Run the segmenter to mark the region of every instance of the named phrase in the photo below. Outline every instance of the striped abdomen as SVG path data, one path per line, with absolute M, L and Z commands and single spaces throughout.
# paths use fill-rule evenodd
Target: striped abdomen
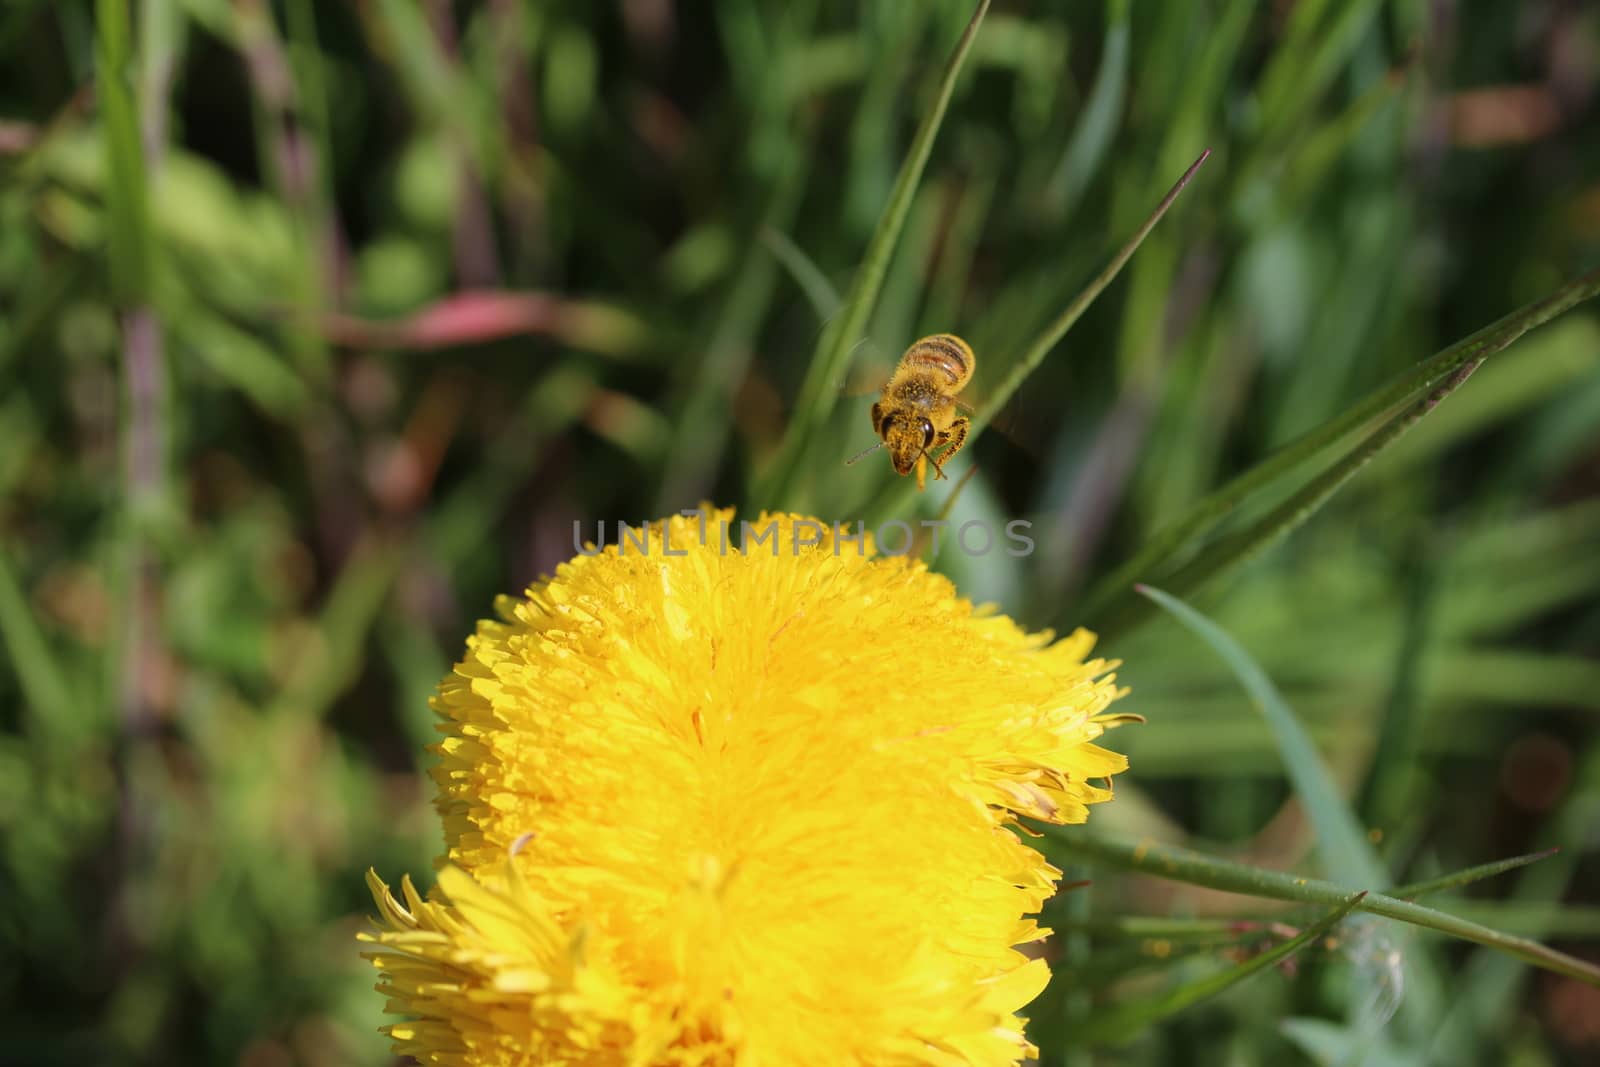
M 899 370 L 915 368 L 941 373 L 947 381 L 950 392 L 956 392 L 971 378 L 975 365 L 975 357 L 969 345 L 959 337 L 947 333 L 926 337 L 912 344 L 901 357 Z

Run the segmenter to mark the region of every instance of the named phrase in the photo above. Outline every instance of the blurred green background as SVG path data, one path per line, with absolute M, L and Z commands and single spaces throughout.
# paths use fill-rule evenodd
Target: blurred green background
M 1134 765 L 1099 820 L 1291 870 L 1313 844 L 1267 729 L 1220 663 L 1171 621 L 1105 612 L 1084 591 L 1208 490 L 1403 369 L 1600 261 L 1600 10 L 1579 0 L 999 2 L 978 36 L 836 412 L 783 500 L 755 499 L 750 488 L 774 453 L 815 343 L 862 253 L 947 54 L 971 12 L 967 2 L 865 3 L 201 0 L 8 0 L 0 15 L 0 1061 L 23 1063 L 386 1064 L 381 1000 L 353 939 L 371 909 L 361 872 L 426 873 L 440 841 L 426 782 L 427 697 L 497 593 L 517 590 L 573 553 L 572 522 L 640 521 L 710 500 L 856 520 L 898 490 L 885 457 L 839 466 L 868 443 L 867 396 L 912 338 L 949 329 L 979 352 L 975 399 L 1106 260 L 1205 146 L 1215 155 L 1129 267 L 952 472 L 977 464 L 954 518 L 1033 521 L 1034 556 L 940 554 L 962 591 L 1038 626 L 1101 625 L 1148 724 L 1117 732 Z M 1394 873 L 1418 877 L 1560 843 L 1561 856 L 1449 903 L 1458 913 L 1600 958 L 1600 742 L 1600 311 L 1582 306 L 1498 357 L 1289 539 L 1198 598 L 1256 656 L 1308 724 Z M 1073 1048 L 1071 1015 L 1165 981 L 1145 940 L 1110 928 L 1074 948 L 1086 979 L 1058 983 L 1033 1008 L 1048 1063 L 1338 1063 L 1340 995 L 1412 996 L 1457 1063 L 1581 1063 L 1600 1055 L 1600 991 L 1452 944 L 1421 947 L 1444 995 L 1398 989 L 1385 925 L 1108 1051 Z M 1238 913 L 1243 901 L 1096 873 L 1095 915 Z M 918 499 L 913 519 L 944 504 L 948 481 Z

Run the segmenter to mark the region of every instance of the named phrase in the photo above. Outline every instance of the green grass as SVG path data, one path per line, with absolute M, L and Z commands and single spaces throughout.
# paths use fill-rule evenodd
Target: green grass
M 827 518 L 1030 519 L 1034 556 L 940 554 L 935 566 L 1031 626 L 1096 627 L 1147 723 L 1115 732 L 1133 765 L 1088 831 L 1051 834 L 1059 864 L 1094 883 L 1053 902 L 1055 980 L 1029 1013 L 1045 1064 L 1562 1063 L 1593 1056 L 1559 1008 L 1592 973 L 1597 933 L 1590 818 L 1600 789 L 1599 347 L 1600 134 L 1594 13 L 1554 1 L 1149 4 L 803 3 L 779 5 L 359 4 L 23 0 L 0 13 L 0 975 L 7 1054 L 24 1062 L 388 1062 L 379 999 L 352 939 L 368 912 L 363 869 L 425 869 L 439 840 L 426 777 L 427 695 L 492 602 L 570 556 L 572 519 L 648 519 L 699 503 L 803 507 Z M 911 339 L 942 330 L 974 344 L 980 438 L 921 496 L 878 455 L 842 465 L 871 442 L 866 396 Z M 1183 598 L 1168 615 L 1134 591 L 1139 582 Z M 1162 197 L 1205 150 L 1211 154 L 1175 202 Z

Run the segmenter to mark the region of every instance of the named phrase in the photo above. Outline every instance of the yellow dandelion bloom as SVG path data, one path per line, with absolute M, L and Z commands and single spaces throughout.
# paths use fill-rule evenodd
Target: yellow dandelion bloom
M 1126 761 L 1093 741 L 1120 717 L 1105 712 L 1120 691 L 1083 630 L 1057 642 L 959 598 L 948 579 L 799 516 L 761 516 L 754 530 L 774 535 L 740 551 L 729 511 L 653 524 L 650 536 L 575 558 L 481 626 L 433 704 L 447 724 L 436 776 L 447 841 L 436 891 L 424 901 L 406 879 L 400 899 L 371 877 L 383 921 L 371 940 L 390 1010 L 416 1019 L 388 1027 L 398 1049 L 426 1064 L 734 1065 L 745 1067 L 1014 1064 L 1030 1052 L 1018 1013 L 1045 985 L 1047 968 L 1017 948 L 1046 934 L 1031 920 L 1061 873 L 1013 832 L 1016 817 L 1081 823 Z

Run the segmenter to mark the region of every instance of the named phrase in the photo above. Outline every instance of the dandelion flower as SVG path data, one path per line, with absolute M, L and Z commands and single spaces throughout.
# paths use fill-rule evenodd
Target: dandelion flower
M 483 622 L 434 702 L 445 733 L 435 774 L 447 840 L 437 887 L 425 901 L 406 878 L 399 897 L 370 875 L 382 919 L 370 953 L 393 1012 L 415 1018 L 388 1028 L 398 1050 L 426 1064 L 737 1065 L 744 1067 L 1013 1064 L 1031 1052 L 1018 1013 L 1045 985 L 1047 966 L 1018 948 L 1047 934 L 1031 920 L 1061 874 L 1014 832 L 1019 815 L 1056 823 L 1083 822 L 1126 761 L 1093 741 L 1123 717 L 1105 713 L 1121 692 L 1083 630 L 1057 642 L 960 598 L 948 579 L 799 516 L 761 516 L 754 529 L 776 535 L 740 550 L 722 533 L 731 511 L 654 523 L 645 550 L 628 541 L 572 560 L 521 599 L 502 598 L 499 621 Z

